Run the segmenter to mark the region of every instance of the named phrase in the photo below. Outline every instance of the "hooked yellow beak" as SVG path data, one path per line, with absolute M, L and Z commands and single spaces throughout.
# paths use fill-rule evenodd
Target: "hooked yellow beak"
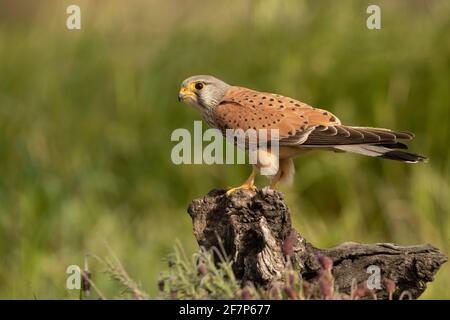
M 183 87 L 180 90 L 178 97 L 178 99 L 180 102 L 186 100 L 187 98 L 194 97 L 195 95 L 194 93 L 187 88 Z

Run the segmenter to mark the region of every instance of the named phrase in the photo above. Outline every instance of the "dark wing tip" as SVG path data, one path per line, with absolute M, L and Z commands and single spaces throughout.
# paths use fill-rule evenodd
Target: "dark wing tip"
M 427 158 L 423 156 L 402 151 L 394 150 L 386 152 L 380 156 L 383 158 L 393 160 L 401 161 L 411 163 L 423 162 L 427 162 Z
M 395 149 L 408 149 L 408 146 L 405 144 L 400 142 L 396 142 L 394 143 L 385 143 L 375 144 L 373 145 L 381 146 L 386 148 Z

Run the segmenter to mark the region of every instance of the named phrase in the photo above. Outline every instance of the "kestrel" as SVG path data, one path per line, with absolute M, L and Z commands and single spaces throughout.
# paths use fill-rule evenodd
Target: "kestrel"
M 269 177 L 273 189 L 278 182 L 292 182 L 295 171 L 292 158 L 307 151 L 316 150 L 322 150 L 338 152 L 350 152 L 368 156 L 413 163 L 424 161 L 425 157 L 395 149 L 407 149 L 407 146 L 397 140 L 410 140 L 414 137 L 412 133 L 381 128 L 346 126 L 334 115 L 328 111 L 314 107 L 292 98 L 272 93 L 261 92 L 243 87 L 230 85 L 212 76 L 206 75 L 196 75 L 188 78 L 182 82 L 178 100 L 187 102 L 198 110 L 205 122 L 223 132 L 227 129 L 257 130 L 266 129 L 278 129 L 279 160 L 276 174 Z M 257 173 L 265 166 L 274 165 L 273 156 L 268 149 L 258 155 L 258 161 L 253 167 L 252 173 L 241 187 L 229 189 L 227 195 L 238 189 L 255 189 L 254 180 Z

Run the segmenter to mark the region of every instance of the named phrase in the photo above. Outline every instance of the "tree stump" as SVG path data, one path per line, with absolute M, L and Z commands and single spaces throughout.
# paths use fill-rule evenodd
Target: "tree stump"
M 447 261 L 447 257 L 434 247 L 428 244 L 409 246 L 401 246 L 389 243 L 364 244 L 348 242 L 329 249 L 320 249 L 309 243 L 292 227 L 289 208 L 284 201 L 282 193 L 266 188 L 257 191 L 239 190 L 227 197 L 224 190 L 212 190 L 204 198 L 193 200 L 187 211 L 192 218 L 194 233 L 199 246 L 209 249 L 215 247 L 225 252 L 227 256 L 233 263 L 233 269 L 237 278 L 244 283 L 250 281 L 257 285 L 267 286 L 276 281 L 281 281 L 288 261 L 297 267 L 303 279 L 312 283 L 316 282 L 321 267 L 317 256 L 328 256 L 333 262 L 332 274 L 339 291 L 349 294 L 355 284 L 365 283 L 371 275 L 368 271 L 369 266 L 374 266 L 380 270 L 381 279 L 389 279 L 395 282 L 396 288 L 393 297 L 397 299 L 402 292 L 408 291 L 413 299 L 420 296 L 426 288 L 426 283 L 433 281 L 435 274 L 441 265 Z M 388 295 L 381 280 L 381 288 L 372 289 L 377 297 L 386 299 Z

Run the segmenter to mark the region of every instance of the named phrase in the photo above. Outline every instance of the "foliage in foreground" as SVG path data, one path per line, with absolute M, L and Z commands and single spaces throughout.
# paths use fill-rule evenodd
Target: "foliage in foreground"
M 116 282 L 121 286 L 122 290 L 116 298 L 123 299 L 129 298 L 139 300 L 149 299 L 149 295 L 145 292 L 141 290 L 140 286 L 131 278 L 114 252 L 107 246 L 109 256 L 104 258 L 99 257 L 95 255 L 86 255 L 85 260 L 84 268 L 82 271 L 82 280 L 79 298 L 82 299 L 88 299 L 91 295 L 91 291 L 94 291 L 99 299 L 104 300 L 108 299 L 102 291 L 92 279 L 92 275 L 89 269 L 88 259 L 92 258 L 98 261 L 105 268 L 104 273 L 108 275 L 111 280 Z
M 317 256 L 321 267 L 317 281 L 309 282 L 302 279 L 299 271 L 295 269 L 289 261 L 282 279 L 267 286 L 256 286 L 250 282 L 242 284 L 235 276 L 232 268 L 232 264 L 220 250 L 214 249 L 209 251 L 201 250 L 188 257 L 181 245 L 177 245 L 174 251 L 167 259 L 169 269 L 161 273 L 157 284 L 159 291 L 157 299 L 172 300 L 176 299 L 189 300 L 213 300 L 217 299 L 240 300 L 307 300 L 311 299 L 340 300 L 377 299 L 376 294 L 367 288 L 366 283 L 354 284 L 350 294 L 342 293 L 334 284 L 334 279 L 332 274 L 333 262 L 328 256 Z M 140 289 L 140 287 L 128 274 L 120 261 L 110 249 L 110 257 L 104 259 L 94 256 L 98 260 L 106 267 L 106 272 L 111 279 L 119 283 L 123 289 L 119 297 L 142 300 L 150 298 L 148 294 Z M 91 275 L 86 266 L 83 275 L 83 286 L 80 292 L 80 298 L 89 297 L 91 289 L 95 291 L 100 299 L 108 299 L 91 279 Z M 389 295 L 389 299 L 392 300 L 396 285 L 389 279 L 385 284 Z M 400 295 L 400 299 L 407 297 L 411 298 L 407 291 Z
M 232 263 L 228 261 L 223 253 L 216 249 L 209 251 L 201 250 L 188 258 L 181 246 L 177 246 L 168 260 L 169 270 L 161 274 L 158 284 L 161 299 L 241 299 L 246 300 L 257 299 L 283 299 L 296 300 L 301 299 L 354 300 L 364 298 L 377 299 L 376 293 L 368 289 L 366 283 L 354 284 L 350 294 L 342 293 L 335 285 L 332 273 L 333 263 L 328 256 L 317 256 L 321 267 L 317 281 L 311 282 L 302 279 L 299 271 L 288 260 L 286 269 L 282 280 L 272 283 L 268 287 L 256 286 L 249 282 L 242 285 L 236 278 L 232 269 Z M 389 295 L 391 300 L 396 287 L 392 280 L 387 280 L 385 284 Z M 409 297 L 408 292 L 403 292 L 399 298 Z M 219 259 L 220 263 L 215 263 L 215 257 Z

